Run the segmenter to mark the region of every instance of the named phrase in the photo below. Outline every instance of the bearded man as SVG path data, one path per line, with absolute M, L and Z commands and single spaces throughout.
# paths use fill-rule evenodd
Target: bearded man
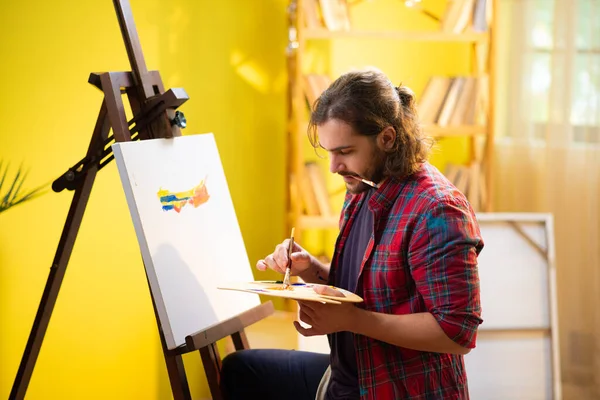
M 291 257 L 291 273 L 307 282 L 327 284 L 316 288 L 318 292 L 341 296 L 330 285 L 356 293 L 365 300 L 361 303 L 326 304 L 300 301 L 299 316 L 310 328 L 293 323 L 302 335 L 327 335 L 331 350 L 329 355 L 288 350 L 264 349 L 237 351 L 223 359 L 222 388 L 226 399 L 362 399 L 467 400 L 469 396 L 463 356 L 475 347 L 477 330 L 481 322 L 480 291 L 477 261 L 483 242 L 473 209 L 463 194 L 427 160 L 430 147 L 420 128 L 413 92 L 405 86 L 395 87 L 382 72 L 371 69 L 346 73 L 333 82 L 313 105 L 308 134 L 312 145 L 327 152 L 330 159 L 330 172 L 343 176 L 347 192 L 340 218 L 340 231 L 329 268 L 294 242 Z M 271 269 L 283 274 L 288 263 L 288 239 L 256 264 L 259 270 Z

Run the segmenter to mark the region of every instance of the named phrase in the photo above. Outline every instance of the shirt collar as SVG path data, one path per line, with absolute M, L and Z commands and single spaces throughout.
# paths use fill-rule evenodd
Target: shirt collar
M 395 202 L 399 194 L 411 178 L 412 175 L 404 178 L 391 177 L 387 177 L 381 182 L 379 187 L 370 198 L 368 204 L 369 208 L 374 212 L 376 212 L 389 209 Z M 364 200 L 367 195 L 370 191 L 366 191 L 356 195 L 354 201 L 356 204 Z M 423 164 L 416 173 L 424 168 Z

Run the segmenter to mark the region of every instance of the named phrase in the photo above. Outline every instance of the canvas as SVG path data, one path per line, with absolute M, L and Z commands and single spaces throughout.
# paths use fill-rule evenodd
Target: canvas
M 477 347 L 464 357 L 471 398 L 483 398 L 493 400 L 521 398 L 531 400 L 559 399 L 561 395 L 558 342 L 558 318 L 556 310 L 556 287 L 554 257 L 554 241 L 551 215 L 530 213 L 481 213 L 477 216 L 485 245 L 478 259 L 481 290 L 482 317 L 484 321 L 478 330 Z
M 168 348 L 172 349 L 185 343 L 185 337 L 246 311 L 260 304 L 258 295 L 218 290 L 218 286 L 234 277 L 241 280 L 254 280 L 214 136 L 209 133 L 170 138 L 117 143 L 112 146 L 151 288 Z

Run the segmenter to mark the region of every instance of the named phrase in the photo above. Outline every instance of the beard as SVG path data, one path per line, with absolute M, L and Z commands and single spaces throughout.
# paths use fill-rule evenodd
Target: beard
M 385 153 L 378 149 L 376 149 L 371 166 L 362 172 L 343 171 L 338 173 L 338 175 L 362 178 L 377 183 L 384 179 L 385 165 Z M 345 182 L 347 191 L 353 194 L 359 194 L 373 188 L 371 186 L 359 180 L 355 179 L 352 182 Z

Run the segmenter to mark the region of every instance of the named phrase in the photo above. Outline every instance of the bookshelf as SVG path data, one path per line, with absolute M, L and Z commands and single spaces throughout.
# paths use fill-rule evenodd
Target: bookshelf
M 339 31 L 331 31 L 324 28 L 313 28 L 304 30 L 304 40 L 321 39 L 360 38 L 381 39 L 406 40 L 421 41 L 454 42 L 485 43 L 488 39 L 487 33 L 472 33 L 450 34 L 443 32 L 421 32 L 399 31 L 371 31 L 361 30 Z
M 416 93 L 423 130 L 437 141 L 461 137 L 468 142 L 468 160 L 461 164 L 449 163 L 442 172 L 465 194 L 477 211 L 492 211 L 491 177 L 493 144 L 493 91 L 492 50 L 493 0 L 452 0 L 445 3 L 435 30 L 392 30 L 364 29 L 353 26 L 351 7 L 358 2 L 349 3 L 343 0 L 291 0 L 288 4 L 288 157 L 287 176 L 289 190 L 287 194 L 288 228 L 295 227 L 299 236 L 303 230 L 337 229 L 339 219 L 339 209 L 332 210 L 324 198 L 331 197 L 331 191 L 314 170 L 315 162 L 307 162 L 306 145 L 307 140 L 306 131 L 310 105 L 335 77 L 307 70 L 304 60 L 310 50 L 306 45 L 312 42 L 357 41 L 385 41 L 392 47 L 394 43 L 415 42 L 432 42 L 446 44 L 461 43 L 469 47 L 469 74 L 453 76 L 427 76 L 428 81 L 421 93 Z M 365 65 L 374 65 L 367 58 Z M 324 176 L 328 172 L 321 168 L 321 172 Z

